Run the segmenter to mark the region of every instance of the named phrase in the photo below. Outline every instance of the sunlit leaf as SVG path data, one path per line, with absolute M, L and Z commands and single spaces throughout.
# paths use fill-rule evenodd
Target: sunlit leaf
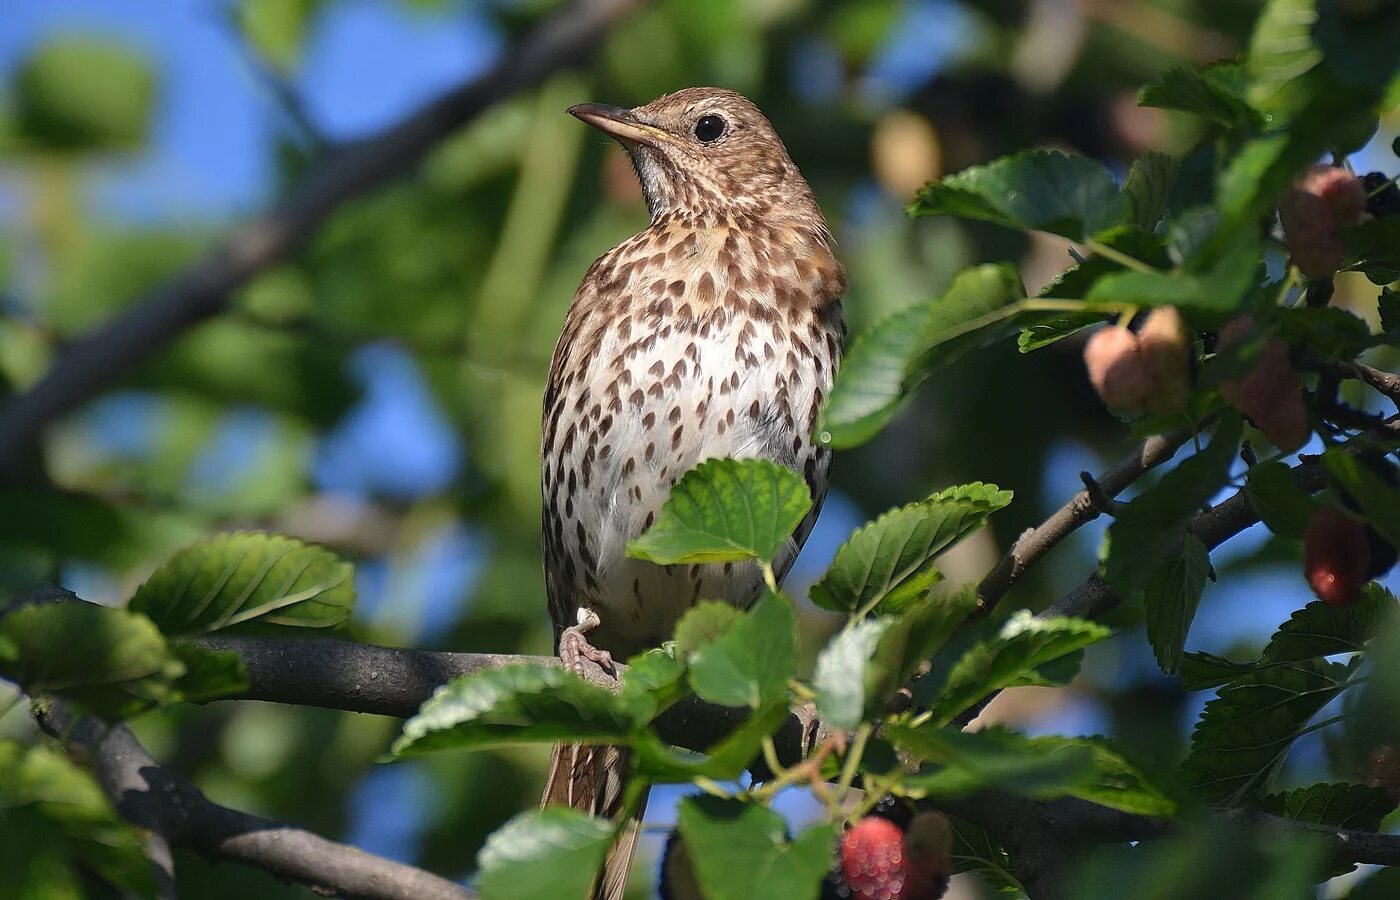
M 831 867 L 836 836 L 830 825 L 820 824 L 808 828 L 789 841 L 784 818 L 760 804 L 697 795 L 682 800 L 677 823 L 686 844 L 696 878 L 705 896 L 714 900 L 747 900 L 758 896 L 816 900 L 821 881 Z
M 866 705 L 867 678 L 870 662 L 882 635 L 892 623 L 891 619 L 868 619 L 857 623 L 839 633 L 818 655 L 813 681 L 817 694 L 817 706 L 825 722 L 836 728 L 851 730 L 861 723 Z
M 478 887 L 484 900 L 557 900 L 586 897 L 613 838 L 614 826 L 609 820 L 592 817 L 571 808 L 552 806 L 519 814 L 491 835 L 478 856 L 479 877 Z
M 768 563 L 775 559 L 811 507 L 812 500 L 802 475 L 763 459 L 711 459 L 690 470 L 675 484 L 654 525 L 628 546 L 628 555 L 662 564 L 722 562 L 755 558 Z
M 689 681 L 698 696 L 710 702 L 731 706 L 765 707 L 773 700 L 786 696 L 788 682 L 796 673 L 796 619 L 791 601 L 783 596 L 766 594 L 721 636 L 687 655 Z

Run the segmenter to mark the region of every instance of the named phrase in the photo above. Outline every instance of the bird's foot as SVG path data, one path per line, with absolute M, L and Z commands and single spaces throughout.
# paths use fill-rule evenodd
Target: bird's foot
M 585 634 L 601 624 L 600 616 L 590 609 L 580 608 L 578 612 L 578 624 L 564 629 L 560 635 L 558 655 L 567 670 L 582 677 L 585 671 L 583 660 L 588 660 L 610 672 L 615 672 L 614 662 L 611 654 L 607 651 L 594 647 L 586 638 Z

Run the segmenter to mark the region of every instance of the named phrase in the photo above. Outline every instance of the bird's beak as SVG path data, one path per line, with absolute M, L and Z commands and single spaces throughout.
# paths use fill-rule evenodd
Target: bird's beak
M 639 120 L 631 110 L 597 103 L 581 103 L 568 108 L 568 112 L 585 123 L 621 141 L 654 145 L 671 139 L 667 132 Z

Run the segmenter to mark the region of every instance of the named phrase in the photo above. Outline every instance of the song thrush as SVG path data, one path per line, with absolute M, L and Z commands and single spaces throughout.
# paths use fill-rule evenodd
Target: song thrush
M 551 362 L 543 410 L 542 460 L 544 569 L 558 649 L 567 665 L 585 656 L 605 664 L 667 641 L 678 619 L 699 599 L 720 599 L 747 608 L 762 592 L 763 576 L 755 563 L 662 566 L 625 557 L 626 544 L 650 526 L 676 480 L 708 457 L 764 458 L 803 473 L 816 503 L 773 565 L 781 578 L 814 524 L 826 491 L 829 452 L 812 441 L 813 428 L 840 359 L 844 329 L 840 304 L 846 281 L 832 250 L 832 236 L 811 191 L 764 114 L 737 92 L 692 87 L 631 110 L 594 104 L 575 105 L 568 112 L 619 141 L 630 155 L 648 205 L 651 225 L 597 259 L 576 292 Z M 627 759 L 617 747 L 556 746 L 544 800 L 610 816 L 619 812 Z M 596 890 L 598 897 L 621 897 L 636 837 L 635 826 L 610 856 Z

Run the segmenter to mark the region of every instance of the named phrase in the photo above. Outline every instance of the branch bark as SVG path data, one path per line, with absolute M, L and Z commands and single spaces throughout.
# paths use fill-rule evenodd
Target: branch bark
M 461 886 L 420 869 L 383 858 L 280 822 L 213 804 L 199 789 L 160 767 L 124 725 L 107 726 L 88 715 L 74 720 L 58 700 L 35 712 L 36 721 L 47 734 L 88 755 L 99 782 L 122 816 L 154 834 L 166 857 L 155 861 L 161 874 L 170 873 L 168 851 L 170 845 L 184 846 L 211 858 L 259 867 L 282 879 L 310 886 L 319 893 L 363 900 L 469 900 L 477 895 Z
M 540 84 L 551 74 L 584 61 L 612 23 L 644 0 L 580 0 L 543 23 L 494 69 L 430 102 L 393 127 L 339 149 L 293 191 L 279 207 L 236 230 L 202 260 L 90 334 L 70 344 L 34 386 L 0 405 L 0 468 L 12 465 L 37 438 L 45 425 L 112 386 L 139 363 L 157 353 L 188 328 L 226 309 L 230 294 L 260 272 L 283 260 L 313 233 L 340 205 L 411 169 L 433 145 L 502 99 Z

